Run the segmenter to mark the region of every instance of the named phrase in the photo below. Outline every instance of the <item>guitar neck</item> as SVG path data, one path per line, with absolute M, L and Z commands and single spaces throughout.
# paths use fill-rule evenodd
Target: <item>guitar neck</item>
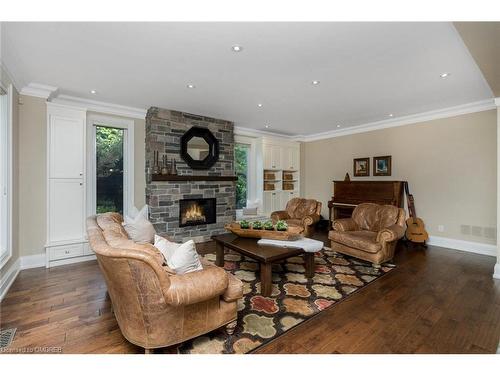
M 414 217 L 415 218 L 417 217 L 416 212 L 413 195 L 409 193 L 409 188 L 408 183 L 409 182 L 405 181 L 404 186 L 406 194 L 407 199 L 407 203 L 410 217 Z

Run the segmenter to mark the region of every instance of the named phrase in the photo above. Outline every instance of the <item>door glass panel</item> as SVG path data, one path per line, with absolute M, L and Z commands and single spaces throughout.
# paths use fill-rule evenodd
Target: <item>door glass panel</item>
M 236 209 L 241 209 L 247 206 L 248 191 L 248 166 L 249 146 L 244 144 L 235 144 L 235 169 L 237 178 L 236 187 Z
M 96 126 L 96 213 L 113 212 L 123 213 L 123 192 L 124 184 L 123 161 L 124 149 L 123 151 L 124 130 L 110 127 L 100 126 Z

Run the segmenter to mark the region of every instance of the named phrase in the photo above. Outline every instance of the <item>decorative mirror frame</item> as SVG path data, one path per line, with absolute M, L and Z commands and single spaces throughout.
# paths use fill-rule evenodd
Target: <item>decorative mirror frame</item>
M 219 159 L 219 142 L 209 129 L 193 126 L 181 136 L 180 140 L 181 146 L 180 155 L 185 162 L 193 169 L 197 169 L 199 170 L 211 168 Z M 205 140 L 209 146 L 209 152 L 207 157 L 202 160 L 195 160 L 188 154 L 188 142 L 195 137 L 199 137 Z

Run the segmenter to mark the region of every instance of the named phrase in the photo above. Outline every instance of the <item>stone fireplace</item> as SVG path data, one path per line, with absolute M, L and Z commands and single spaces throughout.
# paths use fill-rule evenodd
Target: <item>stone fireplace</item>
M 224 225 L 235 220 L 235 181 L 224 179 L 234 175 L 234 143 L 233 122 L 190 114 L 182 112 L 153 107 L 148 110 L 146 117 L 146 170 L 152 170 L 155 150 L 159 152 L 159 161 L 165 154 L 169 162 L 175 159 L 179 177 L 174 180 L 160 181 L 151 180 L 150 176 L 146 175 L 146 201 L 150 208 L 150 220 L 159 234 L 165 234 L 177 241 L 192 239 L 196 242 L 208 241 L 213 234 L 225 233 Z M 182 135 L 193 126 L 208 128 L 219 142 L 219 159 L 209 170 L 195 170 L 189 167 L 180 156 L 180 140 Z

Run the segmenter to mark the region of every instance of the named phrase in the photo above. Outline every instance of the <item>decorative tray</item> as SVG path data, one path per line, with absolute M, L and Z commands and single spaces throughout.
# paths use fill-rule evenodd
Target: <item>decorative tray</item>
M 289 225 L 286 231 L 271 230 L 261 229 L 241 229 L 240 224 L 235 222 L 235 223 L 226 224 L 225 229 L 241 237 L 256 238 L 261 238 L 279 240 L 290 241 L 299 239 L 303 237 L 302 233 L 304 229 L 298 226 Z

